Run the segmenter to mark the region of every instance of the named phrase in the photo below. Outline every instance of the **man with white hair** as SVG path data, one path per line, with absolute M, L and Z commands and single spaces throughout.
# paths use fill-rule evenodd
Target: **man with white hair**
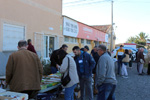
M 98 93 L 97 100 L 115 100 L 115 91 L 117 82 L 115 72 L 115 68 L 114 63 L 112 59 L 109 54 L 108 54 L 106 50 L 106 46 L 104 45 L 99 45 L 98 49 L 98 53 L 100 57 L 98 61 L 98 63 L 96 69 L 96 84 L 98 88 Z
M 137 54 L 137 59 L 138 69 L 139 75 L 143 75 L 143 67 L 145 62 L 144 55 L 143 56 L 144 49 L 142 48 L 140 48 L 138 53 Z

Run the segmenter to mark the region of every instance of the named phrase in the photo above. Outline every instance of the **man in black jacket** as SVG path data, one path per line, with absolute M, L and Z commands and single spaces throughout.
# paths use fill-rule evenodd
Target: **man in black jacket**
M 61 63 L 59 60 L 58 52 L 61 50 L 65 50 L 63 51 L 67 52 L 68 46 L 65 44 L 63 44 L 61 48 L 54 51 L 53 52 L 50 58 L 51 64 L 51 72 L 54 73 L 55 73 L 59 70 L 57 68 Z

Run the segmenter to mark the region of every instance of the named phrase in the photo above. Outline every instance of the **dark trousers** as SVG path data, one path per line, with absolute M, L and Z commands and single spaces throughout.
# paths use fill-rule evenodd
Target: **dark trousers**
M 137 61 L 137 71 L 139 74 L 139 66 Z
M 148 67 L 147 74 L 150 75 L 150 64 L 149 62 Z
M 100 86 L 98 86 L 98 93 L 97 100 L 115 100 L 115 93 L 116 85 L 110 84 L 109 83 L 105 83 Z
M 129 67 L 132 67 L 132 61 L 129 62 Z
M 30 100 L 31 99 L 36 99 L 37 93 L 38 95 L 38 90 L 26 90 L 28 91 L 24 91 L 20 92 L 23 93 L 28 94 Z
M 119 75 L 120 74 L 120 70 L 122 65 L 122 60 L 120 59 L 118 59 L 118 69 L 117 74 Z

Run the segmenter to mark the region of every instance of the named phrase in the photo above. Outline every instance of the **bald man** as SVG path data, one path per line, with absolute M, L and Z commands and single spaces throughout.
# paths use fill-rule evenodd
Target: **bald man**
M 33 99 L 37 96 L 36 95 L 41 88 L 40 87 L 42 76 L 43 68 L 41 63 L 40 60 L 36 54 L 32 52 L 27 50 L 27 42 L 23 40 L 22 40 L 18 42 L 18 51 L 15 52 L 10 55 L 8 61 L 6 68 L 6 83 L 10 86 L 10 90 L 16 92 L 27 93 L 29 95 L 29 99 Z

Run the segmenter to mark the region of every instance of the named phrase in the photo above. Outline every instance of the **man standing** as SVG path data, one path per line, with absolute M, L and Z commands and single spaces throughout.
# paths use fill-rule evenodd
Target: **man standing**
M 139 52 L 137 54 L 137 59 L 138 69 L 139 75 L 143 75 L 143 67 L 145 62 L 144 55 L 143 56 L 144 49 L 142 47 Z
M 98 53 L 100 57 L 97 65 L 96 76 L 96 84 L 98 88 L 99 93 L 98 94 L 97 100 L 115 100 L 115 96 L 114 94 L 117 82 L 115 74 L 115 70 L 114 63 L 112 59 L 106 51 L 106 46 L 104 45 L 100 45 L 98 48 Z
M 77 46 L 76 46 L 72 49 L 75 55 L 75 61 L 77 65 L 77 69 L 79 77 L 80 82 L 81 96 L 81 100 L 93 100 L 93 96 L 92 83 L 92 70 L 93 70 L 95 66 L 95 62 L 91 55 L 85 52 L 79 50 L 81 49 Z M 85 88 L 87 92 L 86 95 L 87 93 L 87 98 L 89 99 L 85 99 Z
M 95 79 L 96 73 L 96 69 L 97 63 L 99 59 L 99 56 L 97 52 L 97 46 L 95 46 L 92 53 L 91 53 L 96 63 L 94 70 L 93 68 L 94 80 L 94 92 L 95 96 L 98 92 L 98 91 L 95 84 L 96 80 Z
M 63 44 L 61 48 L 54 51 L 53 52 L 50 58 L 51 64 L 51 72 L 53 73 L 55 73 L 59 70 L 57 69 L 60 64 L 60 63 L 58 55 L 59 50 L 65 50 L 63 51 L 67 52 L 68 46 L 65 44 Z
M 6 83 L 10 86 L 10 90 L 16 92 L 26 93 L 28 94 L 30 99 L 36 98 L 35 97 L 36 95 L 41 88 L 41 86 L 40 88 L 41 83 L 43 68 L 41 63 L 40 60 L 36 54 L 31 52 L 27 50 L 27 42 L 23 40 L 18 42 L 18 51 L 13 53 L 9 56 L 8 62 L 6 68 Z
M 122 65 L 122 58 L 125 51 L 123 48 L 123 45 L 120 45 L 120 49 L 118 51 L 117 49 L 116 57 L 118 61 L 118 70 L 117 74 L 120 75 L 120 69 Z
M 28 39 L 28 48 L 27 49 L 32 52 L 37 54 L 33 45 L 32 46 L 32 42 L 31 39 Z

